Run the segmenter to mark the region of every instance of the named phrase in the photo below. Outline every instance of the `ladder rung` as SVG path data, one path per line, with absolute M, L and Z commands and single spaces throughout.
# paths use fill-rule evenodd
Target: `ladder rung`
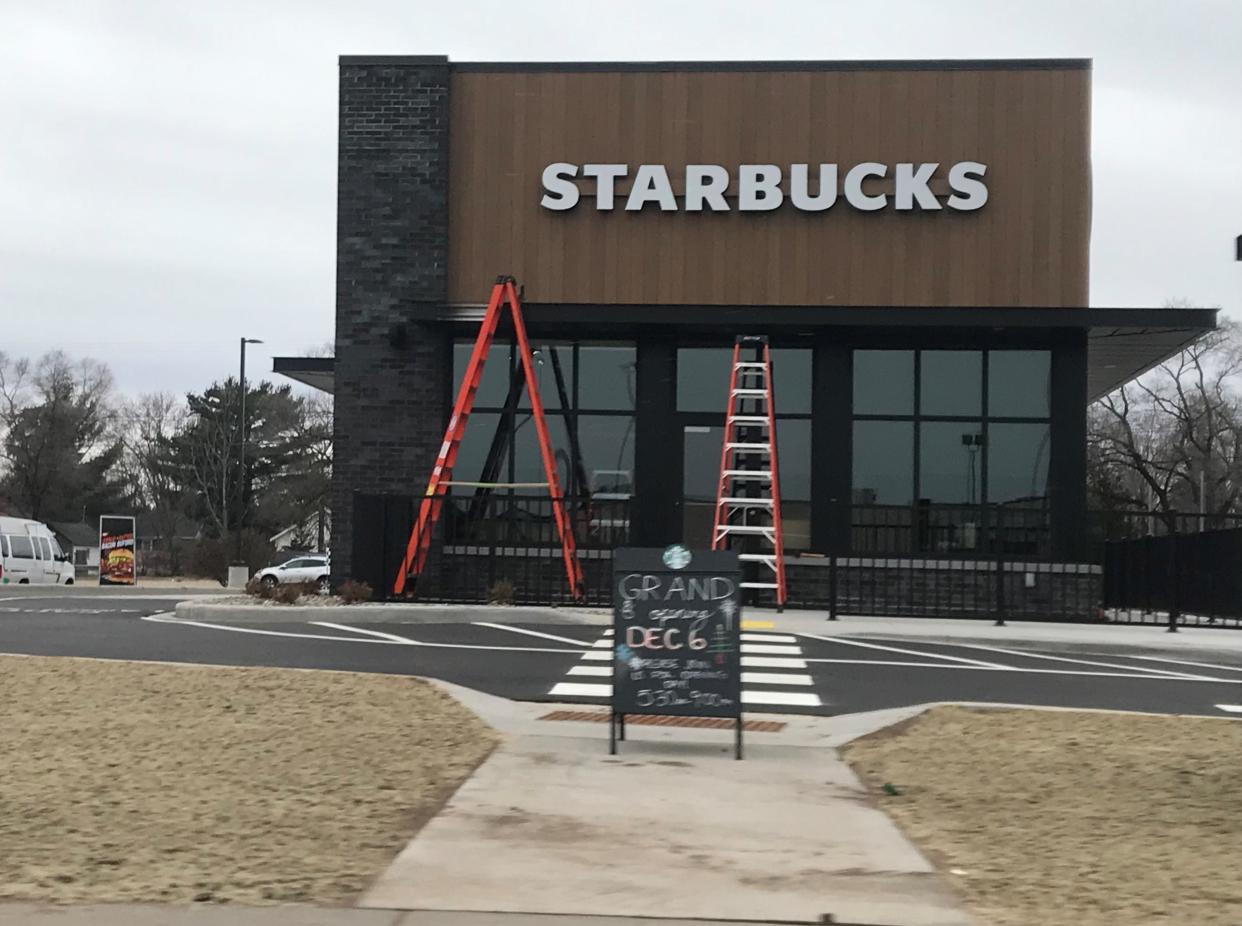
M 734 365 L 738 369 L 757 369 L 761 370 L 766 369 L 766 363 L 759 361 L 741 361 Z
M 726 445 L 727 449 L 754 452 L 770 452 L 771 445 L 767 443 L 751 443 L 731 442 Z
M 774 499 L 768 498 L 725 497 L 721 499 L 721 505 L 732 505 L 740 507 L 771 507 Z
M 773 474 L 769 471 L 751 470 L 726 470 L 724 475 L 731 478 L 761 480 L 771 480 Z
M 723 534 L 728 533 L 754 535 L 758 535 L 775 534 L 775 525 L 736 525 L 722 524 L 718 529 L 718 533 Z
M 758 562 L 762 562 L 774 565 L 776 557 L 776 553 L 766 554 L 742 553 L 738 555 L 738 559 L 742 561 Z
M 728 417 L 729 423 L 751 425 L 768 425 L 769 421 L 766 416 L 737 415 Z
M 743 582 L 739 584 L 741 588 L 772 589 L 778 589 L 779 585 L 776 583 Z
M 739 396 L 766 397 L 767 393 L 767 389 L 739 388 L 735 388 L 732 392 L 732 396 Z

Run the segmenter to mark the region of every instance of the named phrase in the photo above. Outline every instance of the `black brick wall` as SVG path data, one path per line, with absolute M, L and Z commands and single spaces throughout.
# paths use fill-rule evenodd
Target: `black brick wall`
M 448 165 L 447 159 L 449 71 L 447 59 L 425 58 L 390 62 L 343 58 L 340 68 L 336 327 L 333 579 L 339 581 L 353 575 L 354 493 L 421 496 L 443 433 L 449 402 L 451 355 L 449 334 L 433 325 L 407 323 L 406 317 L 412 304 L 443 302 L 446 292 Z

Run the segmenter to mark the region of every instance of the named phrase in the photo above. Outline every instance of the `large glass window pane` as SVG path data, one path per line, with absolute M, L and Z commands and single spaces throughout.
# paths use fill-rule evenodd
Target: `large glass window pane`
M 727 402 L 732 350 L 724 348 L 688 348 L 677 350 L 677 407 L 679 411 L 724 413 Z
M 677 407 L 679 411 L 725 413 L 732 361 L 732 348 L 686 348 L 678 350 Z M 811 414 L 812 351 L 807 349 L 780 348 L 771 350 L 775 414 Z
M 920 356 L 921 372 L 920 415 L 976 416 L 981 414 L 982 384 L 982 353 L 978 351 L 923 351 Z
M 784 547 L 788 550 L 805 550 L 810 548 L 810 523 L 811 421 L 804 419 L 778 419 L 776 424 Z
M 855 415 L 912 415 L 914 410 L 914 352 L 907 350 L 856 350 L 853 356 L 853 407 Z
M 1050 367 L 1051 353 L 1047 351 L 990 351 L 988 357 L 988 417 L 1050 417 Z
M 633 410 L 635 402 L 636 350 L 632 345 L 581 345 L 579 349 L 579 392 L 578 405 L 579 409 L 604 410 Z
M 992 503 L 1042 502 L 1047 493 L 1047 485 L 1050 450 L 1050 430 L 1047 424 L 1027 424 L 991 423 L 988 432 L 988 499 Z
M 494 413 L 474 412 L 469 419 L 458 452 L 452 476 L 454 480 L 471 481 L 478 481 L 481 475 L 483 464 L 502 416 Z M 474 491 L 465 487 L 453 487 L 453 495 L 465 495 Z M 500 480 L 507 480 L 507 466 L 501 471 Z
M 583 415 L 577 417 L 578 437 L 591 493 L 609 496 L 630 496 L 633 492 L 633 462 L 635 438 L 634 418 L 626 416 Z
M 539 448 L 536 426 L 529 412 L 519 412 L 515 417 L 513 482 L 536 483 L 546 482 L 546 476 Z M 570 490 L 572 469 L 568 437 L 563 416 L 559 414 L 548 414 L 546 419 L 558 477 L 563 492 Z M 546 495 L 547 489 L 542 486 L 532 486 L 515 489 L 518 495 Z
M 564 407 L 558 387 L 553 358 L 559 363 L 565 396 L 572 407 L 573 399 L 573 349 L 571 344 L 555 344 L 535 342 L 532 345 L 532 355 L 533 367 L 542 403 L 545 409 L 560 409 Z M 529 394 L 523 377 L 520 381 L 523 385 L 518 408 L 530 409 Z M 515 352 L 515 363 L 520 363 Z
M 775 411 L 777 415 L 786 414 L 809 414 L 812 410 L 812 351 L 808 349 L 792 349 L 778 348 L 771 351 Z
M 510 381 L 510 345 L 495 340 L 490 348 L 480 384 L 475 400 L 475 406 L 479 408 L 503 406 L 508 392 Z M 453 350 L 454 367 L 453 376 L 454 388 L 453 399 L 455 399 L 475 344 L 471 342 L 455 342 Z
M 913 475 L 914 427 L 910 422 L 855 421 L 853 429 L 853 503 L 857 505 L 909 505 L 912 499 Z
M 960 504 L 978 503 L 981 499 L 982 425 L 974 422 L 928 422 L 920 425 L 920 474 L 919 497 L 933 502 Z

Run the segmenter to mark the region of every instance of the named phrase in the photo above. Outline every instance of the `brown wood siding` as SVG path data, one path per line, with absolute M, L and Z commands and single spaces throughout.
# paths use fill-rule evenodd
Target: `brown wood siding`
M 736 72 L 455 72 L 450 99 L 450 195 L 448 291 L 452 303 L 484 302 L 495 275 L 512 272 L 525 286 L 527 301 L 586 303 L 985 306 L 1086 306 L 1090 217 L 1089 70 L 991 70 Z M 558 213 L 540 207 L 542 169 L 551 162 L 629 164 L 664 163 L 679 194 L 686 163 L 717 163 L 729 169 L 735 194 L 737 164 L 778 164 L 836 162 L 843 171 L 862 160 L 890 164 L 890 170 L 899 161 L 939 162 L 942 182 L 951 163 L 974 159 L 987 164 L 988 203 L 975 212 L 859 212 L 839 198 L 827 213 L 803 213 L 787 203 L 774 212 L 664 213 L 650 206 L 639 213 L 597 211 L 589 183 L 575 209 Z

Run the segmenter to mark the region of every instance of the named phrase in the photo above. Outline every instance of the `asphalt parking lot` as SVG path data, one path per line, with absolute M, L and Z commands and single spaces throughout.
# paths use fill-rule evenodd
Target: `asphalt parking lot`
M 1131 645 L 1129 628 L 1091 628 L 1090 640 L 1076 643 L 1074 626 L 1063 626 L 1047 640 L 1027 641 L 1016 624 L 1013 642 L 997 641 L 997 632 L 949 639 L 870 631 L 882 623 L 811 621 L 794 613 L 743 634 L 743 699 L 747 711 L 838 714 L 941 700 L 1109 709 L 1216 716 L 1242 714 L 1242 648 L 1234 646 L 1232 630 L 1203 630 L 1179 634 L 1177 650 L 1161 646 L 1159 636 L 1146 634 L 1143 645 Z M 235 665 L 258 665 L 424 675 L 518 700 L 605 705 L 610 694 L 609 630 L 598 626 L 472 623 L 418 624 L 373 623 L 351 620 L 348 609 L 332 609 L 315 621 L 301 620 L 253 625 L 178 621 L 171 612 L 181 593 L 75 589 L 72 593 L 36 590 L 0 594 L 0 652 Z

